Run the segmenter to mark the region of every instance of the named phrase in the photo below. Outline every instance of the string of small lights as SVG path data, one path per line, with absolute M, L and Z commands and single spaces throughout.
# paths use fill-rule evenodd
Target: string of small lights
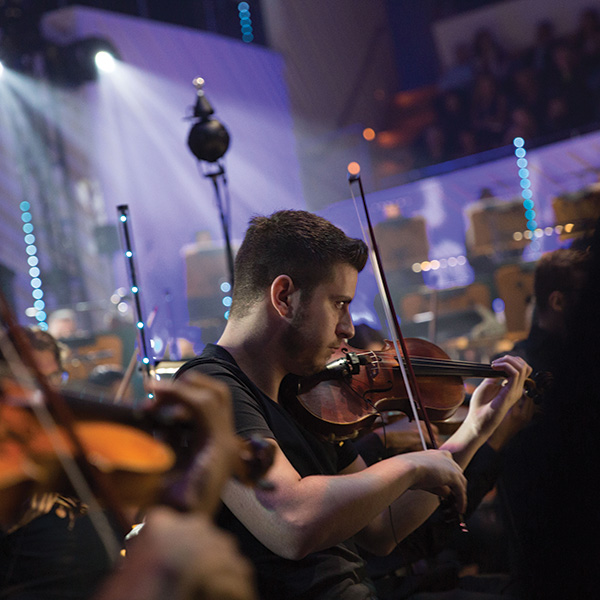
M 39 259 L 37 255 L 38 249 L 36 245 L 36 238 L 34 232 L 33 218 L 30 203 L 23 200 L 20 204 L 22 227 L 24 235 L 24 241 L 26 245 L 27 262 L 29 266 L 30 283 L 32 288 L 32 294 L 33 302 L 32 306 L 27 308 L 25 312 L 28 317 L 35 318 L 39 327 L 43 330 L 48 330 L 47 320 L 47 314 L 45 310 L 46 306 L 44 299 L 44 292 L 42 288 L 41 271 L 39 267 Z
M 242 40 L 247 43 L 254 41 L 254 36 L 250 11 L 250 7 L 248 2 L 240 2 L 237 7 L 239 13 L 240 25 L 242 36 Z
M 221 292 L 226 295 L 222 299 L 222 303 L 226 308 L 224 315 L 225 320 L 228 320 L 230 312 L 230 308 L 232 303 L 232 298 L 230 294 L 232 289 L 231 283 L 227 281 L 223 281 L 220 285 Z
M 129 210 L 127 205 L 119 205 L 117 208 L 122 235 L 124 250 L 128 272 L 130 279 L 130 290 L 133 296 L 136 315 L 136 324 L 138 331 L 139 348 L 141 355 L 141 361 L 147 374 L 150 375 L 150 366 L 151 360 L 149 355 L 145 332 L 146 326 L 143 316 L 140 294 L 140 289 L 137 280 L 137 272 L 135 264 L 135 259 L 132 235 L 129 228 Z
M 533 194 L 531 188 L 531 183 L 529 176 L 528 162 L 526 158 L 525 140 L 521 137 L 517 137 L 512 141 L 515 148 L 515 155 L 517 159 L 518 174 L 520 178 L 521 195 L 523 199 L 523 206 L 525 209 L 525 217 L 527 221 L 527 229 L 533 232 L 538 228 L 534 206 Z
M 462 255 L 458 256 L 440 259 L 426 260 L 412 264 L 412 271 L 416 273 L 433 271 L 450 267 L 464 266 L 467 261 L 466 257 Z

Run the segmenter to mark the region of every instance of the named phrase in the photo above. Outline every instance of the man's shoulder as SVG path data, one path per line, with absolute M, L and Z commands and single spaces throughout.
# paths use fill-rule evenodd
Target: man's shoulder
M 186 372 L 190 370 L 196 370 L 204 373 L 211 374 L 222 372 L 229 372 L 233 374 L 243 374 L 229 353 L 221 347 L 214 344 L 207 344 L 202 354 L 186 361 L 174 374 L 173 379 L 178 379 Z

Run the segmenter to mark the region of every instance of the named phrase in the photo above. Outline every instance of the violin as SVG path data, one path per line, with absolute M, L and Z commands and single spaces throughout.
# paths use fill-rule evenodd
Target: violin
M 282 392 L 282 401 L 303 425 L 329 441 L 338 441 L 355 438 L 374 427 L 384 412 L 397 411 L 411 415 L 407 392 L 396 354 L 390 341 L 386 340 L 382 349 L 377 351 L 362 351 L 345 344 L 336 353 L 333 360 L 320 373 L 288 382 Z M 506 373 L 485 364 L 452 360 L 442 349 L 427 340 L 416 338 L 405 338 L 406 346 L 415 373 L 423 407 L 432 422 L 442 422 L 450 418 L 465 401 L 465 388 L 463 378 L 474 377 L 507 377 Z M 537 401 L 551 383 L 551 376 L 547 373 L 539 373 L 526 381 L 525 393 Z
M 207 437 L 202 423 L 192 411 L 169 403 L 160 403 L 141 409 L 103 403 L 92 397 L 64 388 L 59 392 L 73 416 L 72 427 L 84 451 L 86 460 L 96 477 L 100 477 L 110 488 L 117 506 L 138 511 L 158 502 L 176 500 L 169 497 L 169 487 L 188 469 Z M 69 495 L 74 491 L 65 469 L 65 462 L 77 460 L 77 451 L 71 437 L 58 420 L 51 419 L 50 424 L 41 422 L 33 405 L 36 401 L 33 392 L 10 378 L 2 378 L 0 384 L 0 524 L 5 525 L 14 521 L 24 500 L 33 493 L 56 492 Z M 236 438 L 239 445 L 239 458 L 234 466 L 233 476 L 247 485 L 259 484 L 273 461 L 273 448 L 265 440 L 255 439 L 248 441 Z

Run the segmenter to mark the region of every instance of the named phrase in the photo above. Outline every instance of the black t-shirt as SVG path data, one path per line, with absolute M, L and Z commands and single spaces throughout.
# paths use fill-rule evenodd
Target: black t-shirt
M 216 345 L 208 344 L 200 357 L 187 362 L 177 374 L 191 368 L 224 381 L 231 389 L 237 434 L 244 438 L 254 435 L 275 439 L 290 462 L 302 477 L 313 475 L 335 475 L 353 462 L 358 454 L 349 441 L 335 446 L 319 439 L 300 425 L 283 407 L 266 396 L 244 374 L 227 351 Z M 254 562 L 260 596 L 264 599 L 322 599 L 363 600 L 375 598 L 374 588 L 366 573 L 364 563 L 351 540 L 309 555 L 297 561 L 281 558 L 260 543 L 228 509 L 225 505 L 218 517 L 218 524 L 237 535 L 243 552 Z

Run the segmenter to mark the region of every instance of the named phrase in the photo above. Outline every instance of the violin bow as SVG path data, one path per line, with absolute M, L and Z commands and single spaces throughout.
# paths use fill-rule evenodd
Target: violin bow
M 402 334 L 383 268 L 378 247 L 373 229 L 361 179 L 359 174 L 349 174 L 349 180 L 350 188 L 362 231 L 368 246 L 371 262 L 380 293 L 388 327 L 390 331 L 396 355 L 406 388 L 414 418 L 418 421 L 419 417 L 417 406 L 421 413 L 433 448 L 437 450 L 437 447 L 429 418 L 424 408 L 412 363 L 407 350 L 404 337 Z M 369 231 L 365 232 L 352 186 L 354 182 L 358 182 L 362 204 Z M 419 429 L 423 449 L 428 448 L 420 428 Z M 401 360 L 404 355 L 405 361 Z
M 438 448 L 432 429 L 430 420 L 423 404 L 412 363 L 401 330 L 383 267 L 371 220 L 359 171 L 355 173 L 348 171 L 348 177 L 350 190 L 364 238 L 368 246 L 373 269 L 380 293 L 388 327 L 392 335 L 394 348 L 415 421 L 419 422 L 419 410 L 425 424 L 433 450 Z M 368 229 L 366 233 L 365 231 L 352 185 L 355 181 L 358 185 Z M 459 525 L 462 531 L 468 531 L 462 515 L 458 515 Z M 420 427 L 418 427 L 421 443 L 425 451 L 428 447 Z M 442 503 L 448 508 L 446 500 L 442 499 Z
M 32 402 L 31 406 L 44 428 L 48 431 L 50 439 L 53 443 L 52 426 L 58 423 L 62 426 L 69 440 L 73 444 L 74 453 L 72 457 L 57 450 L 57 456 L 77 494 L 90 508 L 90 516 L 110 559 L 119 555 L 120 546 L 108 521 L 101 509 L 97 498 L 101 499 L 118 521 L 124 535 L 129 532 L 130 527 L 115 498 L 114 494 L 107 483 L 93 467 L 87 458 L 86 452 L 74 428 L 75 417 L 61 395 L 47 380 L 38 367 L 28 340 L 20 327 L 6 298 L 0 289 L 0 318 L 4 324 L 7 335 L 1 336 L 1 343 L 7 362 L 12 362 L 14 370 L 22 372 L 22 379 L 32 382 L 42 393 L 47 404 Z

